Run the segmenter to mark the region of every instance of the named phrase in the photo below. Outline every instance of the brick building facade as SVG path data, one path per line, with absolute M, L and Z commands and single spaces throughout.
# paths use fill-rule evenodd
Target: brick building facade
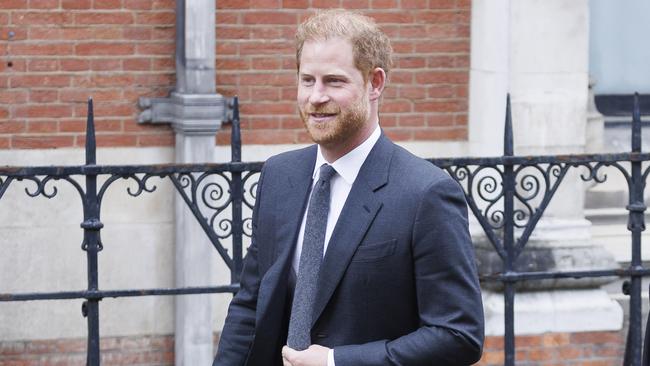
M 173 135 L 169 128 L 137 125 L 138 97 L 166 96 L 174 87 L 174 0 L 108 0 L 8 0 L 0 8 L 1 43 L 0 84 L 0 147 L 7 149 L 65 148 L 82 146 L 86 99 L 92 96 L 96 103 L 98 140 L 100 146 L 169 146 L 173 144 Z M 295 100 L 295 54 L 293 40 L 296 25 L 311 13 L 310 7 L 339 6 L 358 9 L 375 18 L 392 39 L 395 52 L 395 67 L 381 107 L 383 127 L 388 135 L 397 141 L 422 140 L 462 140 L 467 138 L 467 102 L 469 55 L 469 1 L 444 0 L 428 1 L 217 1 L 216 90 L 225 96 L 239 95 L 242 106 L 243 144 L 277 144 L 308 143 L 308 138 L 296 113 Z M 216 138 L 225 145 L 230 139 L 226 131 Z

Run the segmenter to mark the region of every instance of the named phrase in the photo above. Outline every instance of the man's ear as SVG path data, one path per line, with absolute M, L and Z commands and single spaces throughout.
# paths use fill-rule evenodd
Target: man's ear
M 370 101 L 377 100 L 380 98 L 385 86 L 386 80 L 386 75 L 385 71 L 381 68 L 378 67 L 370 71 L 369 78 L 370 86 L 369 99 Z

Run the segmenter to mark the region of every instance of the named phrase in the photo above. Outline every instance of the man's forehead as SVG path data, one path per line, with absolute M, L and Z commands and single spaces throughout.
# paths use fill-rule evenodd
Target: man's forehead
M 337 44 L 340 46 L 345 44 L 351 48 L 352 46 L 352 41 L 348 38 L 337 36 L 332 37 L 328 37 L 314 38 L 306 39 L 302 45 L 314 45 L 333 44 Z
M 351 69 L 355 69 L 352 47 L 349 41 L 341 38 L 334 38 L 336 39 L 306 41 L 303 46 L 301 56 L 299 73 L 312 73 L 317 71 L 321 74 L 343 74 L 351 72 Z

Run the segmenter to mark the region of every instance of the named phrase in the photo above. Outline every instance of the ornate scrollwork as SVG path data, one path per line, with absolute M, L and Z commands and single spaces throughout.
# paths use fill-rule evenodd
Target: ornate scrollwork
M 230 187 L 232 183 L 231 179 L 223 173 L 212 173 L 208 172 L 202 174 L 197 178 L 194 186 L 193 197 L 199 208 L 204 214 L 209 213 L 206 217 L 209 225 L 215 232 L 218 238 L 223 239 L 229 237 L 232 233 L 232 223 L 230 219 L 226 218 L 217 219 L 226 211 L 226 208 L 232 203 L 231 191 Z
M 178 191 L 199 220 L 204 220 L 208 227 L 212 229 L 217 239 L 223 239 L 232 235 L 232 221 L 228 218 L 224 218 L 221 216 L 232 203 L 231 190 L 232 179 L 223 172 L 205 172 L 203 173 L 179 173 L 175 174 L 170 177 L 177 187 Z
M 36 197 L 41 195 L 49 199 L 54 198 L 58 193 L 58 188 L 52 183 L 50 192 L 47 191 L 49 182 L 62 180 L 68 182 L 76 189 L 83 199 L 85 195 L 85 192 L 78 182 L 69 176 L 59 176 L 47 175 L 42 178 L 38 176 L 22 177 L 16 178 L 17 181 L 27 180 L 35 183 L 35 187 L 31 191 L 28 186 L 24 188 L 26 194 L 31 197 Z M 0 186 L 2 190 L 7 188 L 4 183 Z M 11 178 L 8 178 L 6 182 L 7 186 Z
M 450 174 L 464 189 L 470 207 L 479 221 L 494 230 L 499 229 L 503 224 L 503 211 L 499 209 L 497 204 L 503 196 L 503 191 L 501 181 L 502 172 L 493 167 L 480 166 L 473 168 L 466 166 L 453 166 L 446 169 Z
M 519 181 L 519 186 L 521 189 L 515 193 L 520 200 L 529 200 L 534 198 L 539 194 L 540 190 L 541 183 L 539 178 L 533 174 L 524 174 Z
M 467 187 L 463 184 L 465 181 L 470 175 L 469 167 L 465 166 L 452 166 L 448 168 L 447 167 L 447 172 L 458 182 L 464 187 L 466 188 Z
M 243 190 L 243 202 L 248 208 L 253 209 L 256 198 L 257 193 L 257 189 L 260 172 L 258 171 L 249 171 L 244 175 L 242 180 L 244 189 Z
M 36 186 L 33 191 L 30 191 L 28 187 L 24 189 L 26 194 L 31 197 L 36 197 L 42 195 L 47 198 L 52 198 L 56 196 L 58 192 L 57 186 L 52 186 L 52 190 L 49 194 L 46 190 L 47 183 L 54 179 L 50 176 L 45 176 L 45 178 L 41 179 L 38 177 L 27 177 L 18 180 L 24 180 L 22 179 L 28 180 L 34 182 Z
M 478 198 L 478 206 L 481 207 L 480 211 L 482 216 L 487 220 L 487 224 L 494 230 L 503 228 L 505 215 L 500 202 L 504 196 L 503 183 L 503 172 L 493 167 L 479 166 L 472 172 L 468 172 L 468 190 L 474 199 Z
M 193 174 L 191 173 L 179 173 L 177 176 L 181 188 L 185 188 L 192 187 L 196 184 L 196 180 Z
M 138 185 L 137 186 L 137 191 L 133 192 L 129 186 L 127 189 L 127 193 L 133 197 L 137 197 L 144 192 L 151 193 L 157 189 L 156 185 L 147 186 L 148 182 L 150 178 L 154 177 L 161 178 L 165 175 L 159 175 L 145 174 L 141 179 L 137 175 L 133 175 L 128 177 L 136 181 Z
M 251 236 L 252 238 L 252 229 L 253 231 L 252 218 L 250 217 L 246 217 L 248 218 L 244 218 L 242 223 L 243 235 L 244 235 L 250 238 Z
M 539 201 L 539 196 L 542 191 L 546 192 L 549 187 L 549 178 L 551 169 L 545 170 L 540 167 L 536 166 L 520 166 L 514 171 L 515 187 L 513 194 L 516 201 L 516 208 L 513 208 L 513 222 L 516 228 L 524 228 L 535 211 L 531 204 L 534 201 Z
M 196 180 L 192 188 L 192 195 L 195 200 L 200 189 L 201 203 L 214 210 L 223 210 L 231 203 L 230 191 L 231 179 L 226 174 L 219 172 L 215 173 L 211 172 L 207 172 L 200 175 Z M 221 184 L 214 180 L 216 177 L 224 180 Z M 226 196 L 226 190 L 229 193 Z M 223 187 L 228 187 L 227 190 Z
M 203 203 L 209 208 L 215 210 L 222 210 L 229 204 L 229 200 L 224 203 L 217 205 L 215 204 L 223 199 L 225 192 L 224 188 L 220 184 L 213 182 L 208 183 L 202 188 L 201 195 Z
M 486 212 L 485 217 L 490 219 L 488 221 L 491 227 L 495 230 L 503 228 L 505 221 L 505 214 L 503 210 L 495 208 L 492 202 L 485 211 Z
M 221 239 L 224 239 L 228 237 L 232 234 L 232 220 L 225 218 L 224 218 L 219 221 L 218 225 L 219 231 L 215 231 L 216 235 Z M 215 227 L 214 224 L 214 220 L 215 222 L 216 215 L 215 215 L 211 218 L 210 225 L 211 227 Z
M 483 229 L 487 237 L 500 256 L 505 256 L 502 244 L 496 232 L 503 225 L 504 219 L 504 213 L 496 203 L 503 197 L 502 186 L 500 183 L 502 172 L 496 167 L 474 166 L 457 165 L 446 168 L 447 172 L 460 184 L 464 191 L 467 200 L 468 206 Z M 490 167 L 494 171 L 488 171 Z
M 581 179 L 586 182 L 590 181 L 594 181 L 596 183 L 604 183 L 607 179 L 607 174 L 605 173 L 600 174 L 601 167 L 605 167 L 611 165 L 601 162 L 597 163 L 592 165 L 591 163 L 580 164 L 579 166 L 586 168 L 587 172 L 580 175 Z M 623 168 L 624 174 L 628 174 L 627 173 Z
M 515 227 L 520 228 L 525 228 L 536 225 L 537 219 L 545 209 L 551 197 L 554 193 L 561 181 L 568 168 L 566 164 L 550 163 L 549 164 L 523 165 L 518 166 L 515 170 L 515 180 L 516 188 L 514 192 L 517 207 L 513 210 L 513 219 Z
M 144 192 L 151 193 L 157 189 L 157 186 L 149 183 L 149 180 L 154 177 L 158 178 L 162 178 L 166 176 L 165 174 L 145 174 L 141 177 L 135 173 L 129 174 L 112 174 L 109 178 L 104 181 L 99 190 L 98 195 L 99 206 L 101 207 L 104 195 L 111 184 L 120 179 L 127 180 L 132 180 L 136 185 L 135 191 L 131 186 L 126 188 L 127 193 L 132 197 L 136 197 L 140 195 Z
M 492 202 L 502 196 L 502 193 L 497 192 L 499 184 L 494 176 L 485 176 L 478 179 L 477 190 L 478 194 L 483 200 Z M 489 197 L 491 194 L 492 198 Z
M 560 163 L 549 163 L 545 164 L 515 165 L 511 173 L 506 174 L 499 166 L 451 166 L 446 169 L 453 178 L 459 182 L 465 191 L 469 206 L 495 248 L 503 254 L 498 232 L 505 227 L 508 214 L 514 227 L 523 230 L 523 239 L 517 244 L 524 245 L 563 178 L 570 166 Z M 515 188 L 512 193 L 513 207 L 505 207 L 506 193 L 504 189 L 504 179 L 512 179 L 511 185 Z

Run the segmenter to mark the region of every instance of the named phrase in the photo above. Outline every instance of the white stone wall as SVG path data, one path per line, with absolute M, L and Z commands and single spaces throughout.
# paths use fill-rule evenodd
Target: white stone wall
M 57 187 L 58 193 L 52 200 L 42 197 L 30 198 L 23 191 L 25 187 L 33 189 L 34 183 L 14 181 L 0 201 L 0 246 L 3 254 L 0 258 L 0 292 L 45 292 L 86 289 L 86 254 L 81 249 L 83 234 L 80 224 L 84 219 L 79 194 L 65 181 L 52 182 L 46 187 Z M 173 287 L 173 243 L 172 186 L 167 182 L 158 183 L 156 192 L 134 198 L 127 194 L 126 187 L 136 188 L 132 182 L 119 180 L 107 190 L 101 212 L 101 219 L 105 226 L 101 233 L 104 249 L 99 256 L 99 281 L 101 289 Z M 81 316 L 81 300 L 0 303 L 0 340 L 65 338 L 86 336 L 86 319 Z M 171 297 L 143 297 L 124 299 L 105 299 L 100 303 L 101 335 L 170 334 L 173 330 Z M 80 165 L 84 160 L 83 150 L 50 150 L 0 151 L 0 165 Z M 172 159 L 173 149 L 99 149 L 97 161 L 103 164 L 167 163 Z

